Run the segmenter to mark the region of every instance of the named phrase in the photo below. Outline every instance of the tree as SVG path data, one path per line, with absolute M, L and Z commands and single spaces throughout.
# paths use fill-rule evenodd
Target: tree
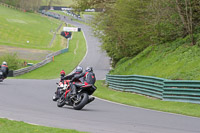
M 78 11 L 84 11 L 85 9 L 94 8 L 101 8 L 105 10 L 111 8 L 111 6 L 117 1 L 115 0 L 73 0 L 75 4 L 74 3 L 74 8 Z
M 106 50 L 109 56 L 113 59 L 114 63 L 115 63 L 124 57 L 130 57 L 134 56 L 140 52 L 149 45 L 151 44 L 150 39 L 150 35 L 148 22 L 146 18 L 147 18 L 147 10 L 144 10 L 147 5 L 149 0 L 133 0 L 129 1 L 117 0 L 117 1 L 109 10 L 109 11 L 101 13 L 96 19 L 95 23 L 94 24 L 94 28 L 98 37 L 102 40 L 103 43 L 102 48 Z
M 193 23 L 195 28 L 199 26 L 200 24 L 200 1 L 198 0 L 192 0 L 191 3 L 193 11 Z
M 193 46 L 195 44 L 194 35 L 193 37 L 194 29 L 193 14 L 193 8 L 194 4 L 193 6 L 191 1 L 193 0 L 176 0 L 177 11 L 178 11 L 180 18 L 184 26 L 185 34 L 188 35 L 189 33 L 191 40 Z M 195 2 L 194 0 L 193 2 Z
M 95 19 L 93 26 L 96 35 L 99 37 L 103 44 L 102 47 L 114 61 L 114 63 L 125 57 L 132 57 L 136 55 L 150 45 L 161 44 L 168 42 L 173 41 L 180 37 L 184 37 L 189 35 L 191 40 L 191 44 L 194 45 L 195 43 L 194 32 L 198 27 L 200 23 L 200 4 L 199 0 L 124 0 L 77 0 L 76 4 L 77 9 L 83 10 L 89 8 L 100 7 L 100 6 L 104 9 Z
M 178 15 L 175 4 L 175 1 L 169 0 L 151 0 L 151 1 L 148 7 L 147 8 L 149 16 L 148 19 L 149 23 L 151 26 L 152 42 L 156 44 L 163 43 L 170 41 L 172 41 L 179 37 L 180 37 L 183 35 L 182 24 Z
M 41 4 L 41 0 L 2 0 L 0 1 L 9 5 L 15 6 L 16 7 L 21 8 L 28 11 L 37 11 L 39 8 Z

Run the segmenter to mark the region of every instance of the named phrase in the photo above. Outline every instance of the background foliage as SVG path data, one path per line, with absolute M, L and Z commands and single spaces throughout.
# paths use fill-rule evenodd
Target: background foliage
M 9 66 L 9 69 L 12 70 L 16 70 L 22 67 L 23 65 L 23 61 L 19 59 L 16 53 L 12 54 L 7 54 L 3 56 L 0 57 L 0 63 L 3 63 L 1 62 L 6 61 Z
M 181 37 L 185 37 L 187 36 L 190 41 L 189 45 L 195 45 L 197 41 L 194 34 L 197 30 L 198 32 L 200 12 L 199 0 L 140 0 L 98 0 L 94 1 L 88 0 L 77 0 L 76 5 L 78 10 L 83 10 L 89 8 L 101 8 L 104 10 L 96 18 L 94 24 L 95 34 L 100 38 L 103 43 L 102 47 L 107 51 L 108 55 L 112 58 L 113 62 L 113 66 L 121 59 L 125 57 L 134 57 L 142 51 L 147 47 L 153 45 L 163 44 L 167 42 L 171 42 Z
M 73 1 L 71 0 L 0 0 L 0 2 L 10 5 L 23 9 L 27 11 L 38 11 L 41 5 L 42 6 L 50 6 L 48 7 L 53 6 L 69 6 L 73 4 Z

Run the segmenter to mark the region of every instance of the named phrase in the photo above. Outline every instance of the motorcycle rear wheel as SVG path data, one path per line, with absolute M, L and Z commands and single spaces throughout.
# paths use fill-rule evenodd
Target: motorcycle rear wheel
M 81 110 L 88 102 L 89 97 L 87 93 L 82 93 L 81 95 L 80 93 L 80 98 L 79 102 L 76 103 L 75 101 L 73 104 L 73 108 L 76 110 Z

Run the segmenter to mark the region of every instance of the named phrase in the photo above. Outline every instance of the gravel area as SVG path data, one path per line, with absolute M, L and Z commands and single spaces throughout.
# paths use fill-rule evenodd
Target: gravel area
M 47 55 L 51 53 L 51 51 L 45 50 L 34 49 L 22 48 L 14 47 L 10 46 L 0 45 L 0 56 L 2 56 L 8 53 L 17 53 L 17 54 L 20 59 L 33 60 L 41 60 L 45 59 Z

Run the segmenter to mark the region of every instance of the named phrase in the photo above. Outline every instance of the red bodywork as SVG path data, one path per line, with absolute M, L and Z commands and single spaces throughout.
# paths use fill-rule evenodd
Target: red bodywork
M 70 84 L 69 86 L 70 80 L 64 80 L 64 84 L 67 84 L 68 85 L 68 89 L 67 87 L 65 94 L 65 99 L 67 94 L 69 94 L 67 93 L 71 91 Z M 79 80 L 75 80 L 77 81 L 73 82 L 73 84 L 78 83 L 82 84 L 83 83 Z
M 68 89 L 67 87 L 65 94 L 65 98 L 66 98 L 66 94 L 67 95 L 70 90 L 71 92 L 71 89 L 69 89 L 69 84 L 70 80 L 64 80 L 64 85 L 67 84 L 68 85 Z

